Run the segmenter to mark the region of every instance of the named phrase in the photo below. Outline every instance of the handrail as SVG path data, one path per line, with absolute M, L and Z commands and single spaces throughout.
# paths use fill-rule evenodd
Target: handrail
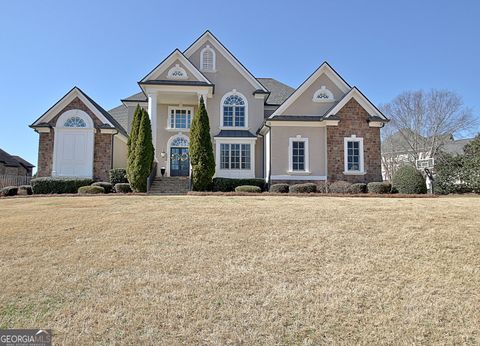
M 147 179 L 147 193 L 149 192 L 152 184 L 156 177 L 157 169 L 157 162 L 154 162 L 152 168 L 152 169 L 148 178 Z

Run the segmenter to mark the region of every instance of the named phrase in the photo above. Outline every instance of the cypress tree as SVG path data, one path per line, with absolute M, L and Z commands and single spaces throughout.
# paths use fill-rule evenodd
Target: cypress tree
M 205 191 L 210 189 L 211 187 L 212 178 L 215 172 L 215 162 L 212 143 L 210 133 L 209 117 L 205 107 L 203 97 L 201 97 L 198 109 L 192 121 L 190 132 L 190 143 L 189 150 L 190 160 L 192 167 L 192 181 L 193 189 L 197 191 Z
M 129 180 L 132 188 L 135 192 L 146 192 L 147 188 L 147 179 L 150 174 L 152 167 L 154 156 L 154 148 L 152 140 L 152 133 L 151 124 L 148 113 L 142 109 L 141 112 L 141 119 L 136 142 L 134 146 L 134 155 L 131 180 Z
M 127 155 L 127 178 L 130 182 L 133 172 L 133 167 L 135 160 L 135 146 L 137 142 L 138 133 L 140 125 L 142 114 L 142 108 L 137 104 L 134 114 L 131 130 L 128 139 L 127 144 L 128 148 Z

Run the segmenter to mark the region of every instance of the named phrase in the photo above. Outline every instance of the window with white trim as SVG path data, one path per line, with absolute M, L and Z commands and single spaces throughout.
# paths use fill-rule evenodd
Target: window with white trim
M 313 96 L 313 102 L 330 102 L 335 101 L 333 93 L 328 89 L 327 90 L 326 86 L 321 86 L 321 88 L 316 91 Z
M 183 68 L 178 64 L 177 64 L 169 70 L 167 74 L 167 78 L 170 79 L 188 79 L 188 77 L 187 73 L 184 68 Z
M 308 142 L 308 138 L 302 138 L 301 136 L 297 136 L 297 137 L 289 139 L 289 171 L 293 173 L 298 172 L 309 172 Z
M 225 170 L 232 169 L 251 170 L 251 154 L 250 156 L 251 148 L 251 144 L 226 144 L 222 143 L 220 146 L 220 168 Z
M 200 58 L 201 62 L 200 63 L 201 71 L 208 72 L 214 72 L 215 70 L 215 62 L 216 58 L 215 51 L 208 45 L 204 48 L 203 48 L 200 54 Z
M 225 98 L 223 102 L 223 127 L 246 127 L 246 104 L 244 98 L 238 94 L 235 93 Z
M 85 122 L 82 118 L 77 116 L 74 116 L 67 119 L 64 124 L 64 127 L 73 128 L 86 128 L 87 126 Z
M 349 174 L 353 174 L 357 173 L 362 174 L 364 173 L 364 165 L 363 142 L 363 138 L 359 138 L 354 135 L 353 136 L 344 138 L 344 173 Z
M 186 129 L 186 130 L 190 129 L 191 123 L 192 118 L 193 108 L 189 107 L 168 107 L 169 114 L 168 125 L 170 129 Z

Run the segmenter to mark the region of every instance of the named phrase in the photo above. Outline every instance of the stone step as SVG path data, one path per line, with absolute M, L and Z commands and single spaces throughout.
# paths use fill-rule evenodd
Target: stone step
M 186 194 L 189 190 L 189 177 L 157 177 L 153 182 L 149 192 L 150 195 L 160 195 L 164 194 L 173 195 Z

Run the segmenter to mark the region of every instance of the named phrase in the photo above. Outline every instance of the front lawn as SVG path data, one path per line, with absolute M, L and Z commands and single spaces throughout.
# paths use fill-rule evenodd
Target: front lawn
M 316 198 L 257 196 L 184 196 L 105 196 L 89 197 L 16 198 L 0 200 L 0 328 L 53 328 L 55 344 L 241 344 L 435 344 L 480 344 L 480 198 L 466 197 L 424 199 L 341 198 L 323 197 Z

